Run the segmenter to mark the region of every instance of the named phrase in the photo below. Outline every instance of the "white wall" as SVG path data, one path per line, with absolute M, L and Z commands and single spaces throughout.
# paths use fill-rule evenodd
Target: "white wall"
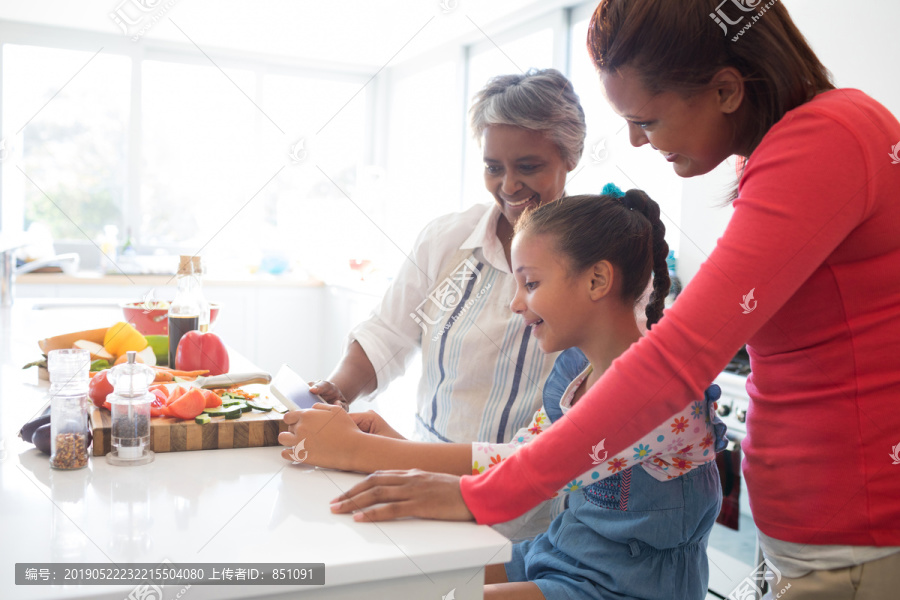
M 895 115 L 900 115 L 900 76 L 893 59 L 896 53 L 896 30 L 900 20 L 900 4 L 895 0 L 870 0 L 854 3 L 837 0 L 787 0 L 786 4 L 794 20 L 824 64 L 831 70 L 836 86 L 859 88 L 883 104 Z M 682 231 L 678 269 L 682 282 L 687 282 L 712 250 L 724 230 L 732 211 L 731 206 L 721 207 L 722 200 L 735 177 L 734 163 L 730 161 L 709 174 L 684 181 L 681 218 Z

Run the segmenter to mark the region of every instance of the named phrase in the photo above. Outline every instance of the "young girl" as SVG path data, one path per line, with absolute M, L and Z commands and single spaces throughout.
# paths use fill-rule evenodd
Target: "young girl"
M 341 409 L 318 404 L 316 410 L 286 415 L 292 433 L 281 433 L 281 443 L 293 445 L 303 440 L 309 463 L 367 472 L 378 469 L 415 467 L 455 474 L 481 473 L 496 466 L 551 425 L 546 413 L 560 407 L 564 414 L 623 351 L 642 336 L 633 312 L 653 273 L 653 289 L 646 310 L 648 327 L 659 321 L 669 284 L 665 260 L 668 250 L 657 204 L 641 192 L 633 189 L 627 193 L 566 198 L 521 216 L 511 251 L 518 287 L 511 307 L 531 328 L 542 351 L 549 353 L 576 347 L 585 353 L 557 361 L 545 387 L 545 406 L 508 444 L 425 444 L 364 434 Z M 595 467 L 568 483 L 560 492 L 570 493 L 568 509 L 555 519 L 546 533 L 514 546 L 513 559 L 502 568 L 488 567 L 486 598 L 601 598 L 618 597 L 700 599 L 706 596 L 708 574 L 706 543 L 721 504 L 721 489 L 714 461 L 715 452 L 724 446 L 724 425 L 716 419 L 712 404 L 718 393 L 711 391 L 626 452 L 608 457 L 600 439 L 593 450 Z M 372 415 L 364 417 L 368 431 L 387 432 L 384 422 Z

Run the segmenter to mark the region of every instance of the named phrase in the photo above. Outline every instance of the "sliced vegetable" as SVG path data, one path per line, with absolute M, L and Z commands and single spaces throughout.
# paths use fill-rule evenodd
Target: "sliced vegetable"
M 155 398 L 151 403 L 150 410 L 151 417 L 167 416 L 167 394 L 165 389 L 151 389 L 151 393 L 154 394 Z
M 211 422 L 211 417 L 207 414 L 201 414 L 197 416 L 194 419 L 197 424 L 203 425 Z
M 115 355 L 106 350 L 104 346 L 88 340 L 78 340 L 73 343 L 73 348 L 87 350 L 90 354 L 91 360 L 104 360 L 111 361 L 115 360 Z
M 195 388 L 189 391 L 168 405 L 167 408 L 169 415 L 183 419 L 193 419 L 204 412 L 205 401 L 200 390 Z
M 167 400 L 167 404 L 171 404 L 180 398 L 187 393 L 188 389 L 184 387 L 179 385 L 171 389 L 168 393 Z
M 210 390 L 201 390 L 205 400 L 205 408 L 213 408 L 218 407 L 224 405 L 221 397 Z
M 273 407 L 264 405 L 257 402 L 252 401 L 248 401 L 247 404 L 251 409 L 263 412 L 269 412 L 273 410 Z
M 243 412 L 240 406 L 234 407 L 224 407 L 208 408 L 203 410 L 203 413 L 210 415 L 212 417 L 218 417 L 223 416 L 227 418 L 239 418 Z

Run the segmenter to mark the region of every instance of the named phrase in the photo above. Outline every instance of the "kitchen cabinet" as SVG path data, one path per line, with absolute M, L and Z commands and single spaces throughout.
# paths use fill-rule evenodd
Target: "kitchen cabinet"
M 164 453 L 147 465 L 117 468 L 94 456 L 89 468 L 76 471 L 52 471 L 47 457 L 14 436 L 19 426 L 40 409 L 48 388 L 38 383 L 36 372 L 19 368 L 37 352 L 35 340 L 64 328 L 79 329 L 103 325 L 118 314 L 113 306 L 39 310 L 20 297 L 13 309 L 0 309 L 0 539 L 4 539 L 0 598 L 109 599 L 140 597 L 133 586 L 15 586 L 13 572 L 15 562 L 86 562 L 112 566 L 137 563 L 273 563 L 306 562 L 326 564 L 326 586 L 231 585 L 227 586 L 193 585 L 189 598 L 320 598 L 324 599 L 482 597 L 483 565 L 510 560 L 511 544 L 489 527 L 467 524 L 414 519 L 376 524 L 355 522 L 347 515 L 331 515 L 327 502 L 362 479 L 359 475 L 288 464 L 275 447 Z M 168 586 L 163 597 L 172 598 L 180 588 Z

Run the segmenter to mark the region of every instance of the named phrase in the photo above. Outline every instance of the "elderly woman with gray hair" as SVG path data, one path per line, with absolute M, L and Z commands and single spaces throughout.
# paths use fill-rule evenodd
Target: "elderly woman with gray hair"
M 485 186 L 495 201 L 437 218 L 421 232 L 409 257 L 371 317 L 352 330 L 345 354 L 328 379 L 316 382 L 311 389 L 329 403 L 349 404 L 357 398 L 381 393 L 393 379 L 402 374 L 417 350 L 421 350 L 422 373 L 417 396 L 416 437 L 422 441 L 469 442 L 507 442 L 512 434 L 527 424 L 542 402 L 541 389 L 557 354 L 542 354 L 522 319 L 508 308 L 517 287 L 510 265 L 510 245 L 515 223 L 524 211 L 563 197 L 567 174 L 575 168 L 582 154 L 586 129 L 583 110 L 570 82 L 557 69 L 531 70 L 527 73 L 494 77 L 476 96 L 470 112 L 472 130 L 483 149 Z M 369 419 L 364 412 L 353 417 L 368 432 L 399 437 L 395 431 L 385 431 L 382 420 Z

